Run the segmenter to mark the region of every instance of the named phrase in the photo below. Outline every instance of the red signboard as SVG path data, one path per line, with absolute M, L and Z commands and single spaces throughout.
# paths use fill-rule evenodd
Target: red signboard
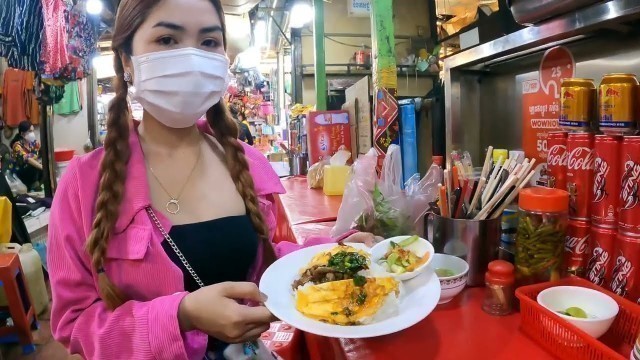
M 559 130 L 558 121 L 560 114 L 560 89 L 562 79 L 575 77 L 575 65 L 573 57 L 569 50 L 563 47 L 554 47 L 544 54 L 538 73 L 522 82 L 522 108 L 523 130 L 522 145 L 527 157 L 536 159 L 538 164 L 536 169 L 537 173 L 536 179 L 544 180 L 547 174 L 546 161 L 548 149 L 547 136 L 549 132 Z
M 349 120 L 349 115 L 347 111 L 315 111 L 309 113 L 307 124 L 308 143 L 309 153 L 309 164 L 312 165 L 324 159 L 327 159 L 334 155 L 343 146 L 347 151 L 351 151 L 351 136 Z

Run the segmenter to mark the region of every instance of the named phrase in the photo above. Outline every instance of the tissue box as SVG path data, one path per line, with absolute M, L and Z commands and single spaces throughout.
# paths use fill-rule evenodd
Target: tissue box
M 324 168 L 324 185 L 323 190 L 325 195 L 332 196 L 339 196 L 343 195 L 346 186 L 349 179 L 350 166 L 346 166 L 326 165 Z
M 315 111 L 309 113 L 307 123 L 307 136 L 309 155 L 309 164 L 310 166 L 324 159 L 334 155 L 343 145 L 347 151 L 351 152 L 351 132 L 349 120 L 349 115 L 347 111 Z

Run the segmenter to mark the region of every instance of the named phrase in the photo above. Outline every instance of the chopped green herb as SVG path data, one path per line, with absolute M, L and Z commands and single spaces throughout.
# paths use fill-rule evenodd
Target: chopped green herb
M 340 314 L 337 312 L 331 312 L 332 317 L 333 316 L 336 316 Z
M 343 310 L 344 315 L 347 317 L 351 317 L 353 314 L 352 310 L 350 308 L 346 307 Z
M 341 251 L 331 256 L 328 262 L 328 266 L 334 269 L 339 272 L 350 275 L 354 275 L 359 271 L 368 269 L 367 258 L 359 253 L 353 252 Z
M 365 277 L 361 275 L 355 275 L 353 279 L 355 285 L 359 287 L 361 287 L 365 285 L 367 281 L 366 277 Z
M 362 291 L 362 292 L 358 294 L 356 301 L 357 304 L 360 305 L 364 305 L 365 301 L 366 303 L 367 296 L 366 292 Z

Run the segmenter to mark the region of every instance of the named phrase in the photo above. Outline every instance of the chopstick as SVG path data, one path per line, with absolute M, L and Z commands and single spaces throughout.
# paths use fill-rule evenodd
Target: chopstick
M 482 192 L 483 194 L 483 189 L 487 181 L 486 177 L 481 177 L 478 183 L 477 184 L 475 193 L 468 212 L 470 215 L 474 213 L 479 200 L 481 197 Z
M 448 200 L 447 194 L 446 191 L 446 186 L 441 185 L 443 184 L 438 184 L 439 190 L 439 195 L 440 199 L 439 204 L 441 215 L 443 217 L 449 217 Z

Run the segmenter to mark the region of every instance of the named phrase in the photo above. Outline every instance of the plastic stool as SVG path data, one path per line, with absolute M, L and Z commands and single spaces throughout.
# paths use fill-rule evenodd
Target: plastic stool
M 274 322 L 268 331 L 262 334 L 261 339 L 268 348 L 279 356 L 284 360 L 298 360 L 302 358 L 301 340 L 301 332 L 290 325 L 282 322 Z
M 4 288 L 9 306 L 1 310 L 7 310 L 13 322 L 13 326 L 6 326 L 0 327 L 0 343 L 19 342 L 25 355 L 35 351 L 35 347 L 32 333 L 32 329 L 37 329 L 38 325 L 33 304 L 28 291 L 19 258 L 17 254 L 0 254 L 0 283 Z

